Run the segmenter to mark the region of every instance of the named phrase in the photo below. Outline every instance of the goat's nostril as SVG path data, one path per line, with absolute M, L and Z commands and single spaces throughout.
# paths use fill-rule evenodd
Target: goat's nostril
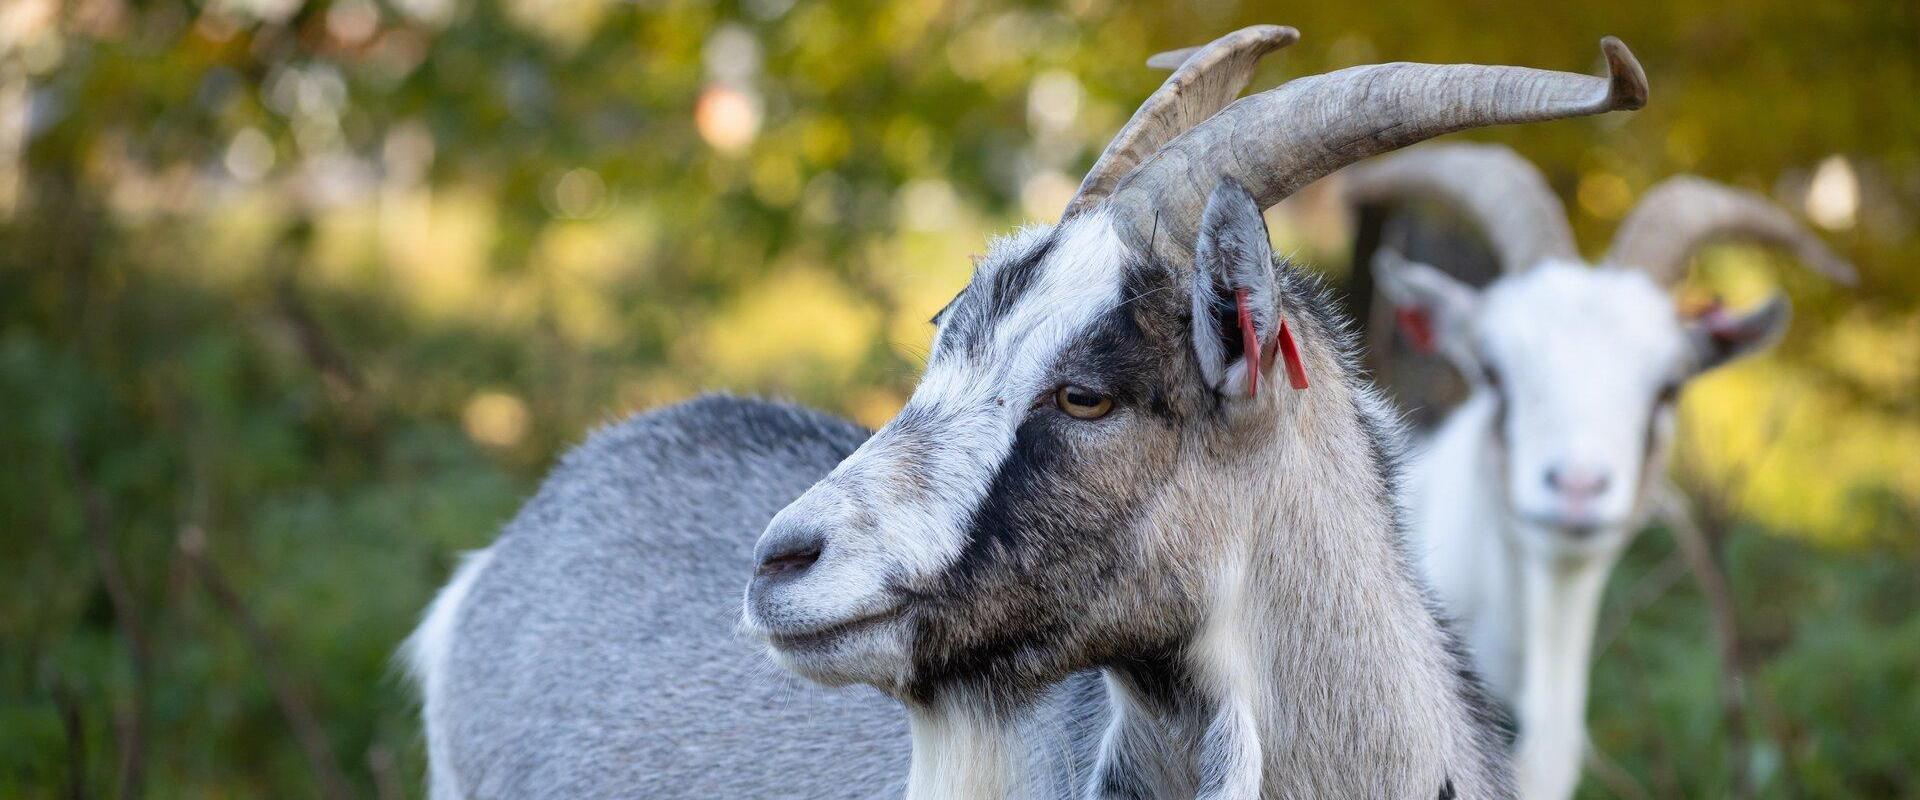
M 1554 466 L 1547 469 L 1544 476 L 1546 485 L 1555 492 L 1578 497 L 1595 496 L 1604 493 L 1610 484 L 1610 475 L 1603 470 L 1577 467 Z
M 820 555 L 820 549 L 816 547 L 807 550 L 777 555 L 760 563 L 757 573 L 762 576 L 775 576 L 804 570 L 817 561 Z
M 763 577 L 772 577 L 796 574 L 804 571 L 818 561 L 822 553 L 822 538 L 810 536 L 786 539 L 766 549 L 759 559 L 756 574 Z

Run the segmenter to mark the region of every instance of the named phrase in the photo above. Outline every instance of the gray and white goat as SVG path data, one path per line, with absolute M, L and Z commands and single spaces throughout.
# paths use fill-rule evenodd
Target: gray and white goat
M 1625 220 L 1597 268 L 1580 261 L 1565 211 L 1539 172 L 1509 148 L 1455 143 L 1414 149 L 1347 171 L 1349 199 L 1366 204 L 1432 198 L 1462 210 L 1484 232 L 1505 273 L 1482 291 L 1384 248 L 1374 260 L 1375 282 L 1412 325 L 1414 339 L 1428 339 L 1469 381 L 1470 393 L 1411 460 L 1406 485 L 1412 531 L 1427 573 L 1468 642 L 1474 661 L 1496 696 L 1513 707 L 1519 726 L 1515 769 L 1522 798 L 1548 800 L 1572 796 L 1580 775 L 1592 639 L 1605 581 L 1620 554 L 1645 522 L 1663 478 L 1678 392 L 1691 377 L 1769 345 L 1787 328 L 1790 307 L 1780 295 L 1753 311 L 1684 318 L 1669 293 L 1695 249 L 1717 239 L 1741 237 L 1782 245 L 1828 277 L 1851 283 L 1853 270 L 1783 211 L 1756 195 L 1695 177 L 1674 177 L 1653 188 Z
M 817 683 L 875 685 L 905 705 L 911 742 L 908 797 L 1500 797 L 1510 792 L 1505 759 L 1462 656 L 1436 618 L 1400 540 L 1393 497 L 1392 416 L 1356 373 L 1349 338 L 1312 279 L 1272 256 L 1261 212 L 1301 186 L 1350 162 L 1455 130 L 1639 107 L 1645 78 L 1622 44 L 1604 41 L 1609 77 L 1471 65 L 1377 64 L 1301 79 L 1231 104 L 1260 56 L 1295 39 L 1293 30 L 1259 25 L 1190 53 L 1104 152 L 1058 225 L 1030 229 L 996 244 L 942 313 L 925 376 L 899 416 L 868 438 L 839 420 L 749 401 L 710 399 L 643 415 L 597 435 L 567 458 L 496 543 L 464 565 L 408 648 L 422 687 L 435 797 L 869 796 L 898 791 L 900 720 L 869 698 L 794 690 L 757 668 L 752 648 L 727 634 L 731 615 L 783 665 Z M 726 592 L 753 573 L 743 606 Z

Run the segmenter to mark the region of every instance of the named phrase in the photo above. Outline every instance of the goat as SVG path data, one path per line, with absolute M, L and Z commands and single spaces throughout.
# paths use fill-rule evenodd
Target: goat
M 1580 262 L 1566 213 L 1538 171 L 1512 151 L 1499 146 L 1456 144 L 1420 148 L 1347 170 L 1346 191 L 1354 202 L 1385 203 L 1416 198 L 1436 199 L 1463 210 L 1483 231 L 1506 273 L 1481 291 L 1386 248 L 1374 260 L 1375 281 L 1417 343 L 1436 347 L 1469 382 L 1470 392 L 1411 463 L 1407 485 L 1411 528 L 1422 547 L 1422 566 L 1462 628 L 1476 665 L 1497 697 L 1514 708 L 1518 723 L 1516 770 L 1522 797 L 1537 800 L 1571 797 L 1579 777 L 1592 640 L 1603 588 L 1615 562 L 1648 516 L 1673 434 L 1675 401 L 1686 380 L 1764 347 L 1782 335 L 1790 316 L 1783 296 L 1747 313 L 1712 312 L 1684 320 L 1667 292 L 1698 245 L 1731 235 L 1784 245 L 1827 277 L 1851 283 L 1853 270 L 1784 212 L 1758 196 L 1695 177 L 1674 177 L 1653 188 L 1623 222 L 1606 257 L 1593 269 Z
M 1298 80 L 1231 105 L 1259 56 L 1293 40 L 1293 30 L 1259 25 L 1192 52 L 1107 148 L 1057 226 L 1032 228 L 996 244 L 941 314 L 926 374 L 901 414 L 869 438 L 838 419 L 749 401 L 710 399 L 647 414 L 598 434 L 566 459 L 495 544 L 460 569 L 406 649 L 422 688 L 435 797 L 766 796 L 845 797 L 897 793 L 902 738 L 910 739 L 908 796 L 1504 796 L 1507 772 L 1475 685 L 1401 549 L 1392 499 L 1392 418 L 1354 371 L 1348 337 L 1311 279 L 1272 256 L 1260 212 L 1300 186 L 1357 159 L 1464 128 L 1590 114 L 1643 104 L 1644 76 L 1622 44 L 1608 39 L 1609 78 L 1502 67 L 1379 64 Z M 875 685 L 907 706 L 906 726 L 874 697 L 795 692 L 762 673 L 719 619 L 732 611 L 779 663 L 818 683 Z M 732 570 L 754 573 L 742 605 L 716 596 Z M 1258 388 L 1282 371 L 1301 392 Z
M 1345 333 L 1312 279 L 1272 256 L 1261 212 L 1301 186 L 1357 159 L 1457 129 L 1638 106 L 1644 82 L 1623 46 L 1607 40 L 1608 78 L 1486 67 L 1385 64 L 1303 78 L 1232 104 L 1163 145 L 1117 182 L 1089 179 L 1060 224 L 1007 241 L 980 262 L 969 286 L 942 312 L 925 376 L 898 416 L 773 520 L 755 549 L 759 565 L 745 597 L 744 622 L 782 665 L 821 684 L 872 684 L 906 704 L 915 745 L 909 796 L 998 796 L 1021 784 L 1023 706 L 1055 682 L 1092 665 L 1104 669 L 1114 710 L 1093 782 L 1115 796 L 1500 796 L 1507 785 L 1494 737 L 1399 546 L 1391 472 L 1391 417 L 1355 371 Z M 1279 373 L 1299 391 L 1258 390 Z

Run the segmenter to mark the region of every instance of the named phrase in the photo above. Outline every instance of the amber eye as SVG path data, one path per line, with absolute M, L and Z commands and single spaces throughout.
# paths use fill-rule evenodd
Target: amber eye
M 1111 411 L 1113 404 L 1111 398 L 1079 386 L 1067 385 L 1057 390 L 1055 397 L 1056 403 L 1063 412 L 1077 419 L 1090 420 L 1101 418 Z

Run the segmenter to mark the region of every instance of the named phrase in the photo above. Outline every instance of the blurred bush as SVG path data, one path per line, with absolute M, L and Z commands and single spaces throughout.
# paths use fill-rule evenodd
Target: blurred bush
M 14 0 L 0 5 L 0 440 L 8 459 L 0 480 L 0 796 L 416 796 L 423 765 L 409 697 L 388 659 L 459 551 L 486 543 L 560 450 L 596 424 L 709 387 L 783 395 L 880 423 L 901 403 L 925 349 L 928 317 L 961 285 L 987 235 L 1054 216 L 1107 137 L 1158 81 L 1142 58 L 1257 21 L 1297 25 L 1306 38 L 1262 70 L 1258 84 L 1374 60 L 1477 61 L 1588 69 L 1606 32 L 1629 40 L 1653 76 L 1654 105 L 1638 114 L 1488 132 L 1541 163 L 1596 247 L 1640 189 L 1686 169 L 1761 190 L 1810 215 L 1864 270 L 1859 291 L 1826 288 L 1760 252 L 1735 248 L 1702 259 L 1700 286 L 1733 294 L 1777 282 L 1795 294 L 1799 322 L 1780 352 L 1689 391 L 1688 468 L 1731 494 L 1728 544 L 1760 697 L 1748 752 L 1728 753 L 1699 597 L 1666 576 L 1657 535 L 1641 546 L 1611 595 L 1618 638 L 1600 659 L 1594 739 L 1626 776 L 1589 790 L 1675 796 L 1719 795 L 1741 773 L 1779 796 L 1913 796 L 1920 793 L 1914 531 L 1920 512 L 1920 141 L 1920 12 L 1910 3 L 1642 2 L 1550 11 L 1519 1 L 1296 8 L 1283 17 L 1221 1 L 1147 9 L 1101 0 L 1065 4 L 607 0 Z M 1346 223 L 1324 195 L 1308 192 L 1272 217 L 1285 248 L 1338 276 L 1346 272 Z

